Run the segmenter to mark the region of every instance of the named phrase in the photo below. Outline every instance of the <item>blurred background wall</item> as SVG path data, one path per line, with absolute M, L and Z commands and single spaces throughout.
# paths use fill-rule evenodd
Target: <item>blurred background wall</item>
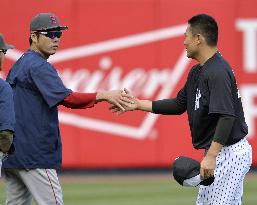
M 244 105 L 245 116 L 249 127 L 248 139 L 253 147 L 253 154 L 254 166 L 257 166 L 257 93 L 257 0 L 214 0 L 210 1 L 202 0 L 65 0 L 58 1 L 50 0 L 39 1 L 29 0 L 2 0 L 0 16 L 1 31 L 7 42 L 15 45 L 15 49 L 8 52 L 2 75 L 5 77 L 10 67 L 29 47 L 29 25 L 32 17 L 41 12 L 52 12 L 59 17 L 61 24 L 68 25 L 69 31 L 64 31 L 59 50 L 50 60 L 58 71 L 66 86 L 75 91 L 86 92 L 94 92 L 100 90 L 120 89 L 126 87 L 137 97 L 151 100 L 175 97 L 184 84 L 188 73 L 195 61 L 187 59 L 183 45 L 184 34 L 188 19 L 197 13 L 206 13 L 212 15 L 217 21 L 219 25 L 219 50 L 230 63 L 237 77 L 238 84 Z M 91 109 L 83 110 L 71 110 L 59 106 L 59 116 L 63 146 L 63 168 L 81 168 L 85 169 L 106 168 L 167 168 L 176 157 L 182 155 L 190 156 L 198 160 L 202 159 L 202 151 L 193 150 L 186 113 L 181 116 L 161 116 L 137 111 L 118 116 L 110 113 L 108 104 L 100 103 Z

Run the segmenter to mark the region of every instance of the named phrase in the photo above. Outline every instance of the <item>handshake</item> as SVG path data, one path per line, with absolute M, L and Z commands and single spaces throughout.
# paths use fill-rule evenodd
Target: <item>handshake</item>
M 125 112 L 135 110 L 139 108 L 139 100 L 136 98 L 125 88 L 124 90 L 116 90 L 112 91 L 102 92 L 97 93 L 96 100 L 98 102 L 102 101 L 106 101 L 113 105 L 108 109 L 112 110 L 110 111 L 119 115 Z

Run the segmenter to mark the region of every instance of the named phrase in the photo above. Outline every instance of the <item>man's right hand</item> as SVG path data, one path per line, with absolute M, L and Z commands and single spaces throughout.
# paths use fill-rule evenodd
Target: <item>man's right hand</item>
M 2 153 L 7 153 L 10 148 L 13 141 L 13 132 L 8 130 L 4 130 L 0 131 L 0 151 L 4 152 Z
M 134 97 L 127 93 L 122 90 L 114 90 L 112 91 L 98 92 L 96 96 L 96 100 L 97 102 L 106 101 L 113 105 L 113 107 L 116 107 L 123 112 L 127 110 L 124 108 L 128 105 L 136 103 L 135 102 Z
M 120 103 L 125 110 L 121 110 L 120 108 L 115 105 L 114 105 L 108 109 L 112 110 L 110 111 L 119 115 L 125 112 L 130 111 L 137 110 L 139 106 L 139 100 L 132 95 L 130 91 L 128 91 L 125 87 L 124 92 L 125 94 L 130 96 L 129 99 L 129 100 L 126 98 L 122 98 L 120 102 Z

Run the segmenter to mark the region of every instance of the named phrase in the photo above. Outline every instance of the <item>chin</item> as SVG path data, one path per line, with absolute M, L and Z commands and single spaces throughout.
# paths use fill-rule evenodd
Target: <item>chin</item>
M 187 52 L 187 56 L 188 58 L 192 58 L 191 54 Z
M 54 55 L 56 52 L 56 50 L 52 50 L 54 51 L 49 52 L 49 55 Z
M 192 53 L 187 52 L 187 56 L 188 58 L 195 59 L 195 53 L 190 52 Z

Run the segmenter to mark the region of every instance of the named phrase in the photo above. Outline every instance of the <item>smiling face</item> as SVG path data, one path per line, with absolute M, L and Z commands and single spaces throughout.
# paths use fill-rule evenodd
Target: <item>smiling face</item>
M 200 37 L 200 35 L 198 34 L 193 34 L 192 29 L 190 25 L 190 23 L 187 27 L 186 32 L 184 34 L 185 38 L 184 41 L 184 45 L 187 52 L 187 57 L 195 59 L 199 51 Z
M 60 40 L 61 39 L 56 36 L 53 38 L 48 37 L 42 32 L 36 32 L 38 33 L 33 33 L 31 34 L 32 44 L 32 49 L 37 51 L 41 53 L 44 57 L 48 58 L 51 55 L 55 54 L 57 50 L 58 46 L 59 47 Z M 57 32 L 59 31 L 55 31 L 53 32 Z

